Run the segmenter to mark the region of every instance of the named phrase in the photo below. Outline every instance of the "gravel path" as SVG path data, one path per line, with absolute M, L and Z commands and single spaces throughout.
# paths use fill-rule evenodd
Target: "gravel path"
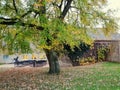
M 15 67 L 14 64 L 2 64 L 4 65 L 0 65 L 0 69 L 7 68 L 5 69 L 10 68 L 14 68 Z M 42 66 L 36 66 L 39 67 L 49 67 L 48 62 L 46 65 Z M 24 66 L 22 67 L 32 67 L 28 65 Z
M 14 64 L 2 64 L 4 65 L 0 65 L 0 68 L 13 68 L 14 66 Z

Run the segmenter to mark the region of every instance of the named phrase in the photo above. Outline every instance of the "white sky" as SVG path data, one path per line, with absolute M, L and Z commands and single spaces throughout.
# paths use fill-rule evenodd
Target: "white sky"
M 108 0 L 108 4 L 111 4 L 108 6 L 112 6 L 110 7 L 114 9 L 119 8 L 120 10 L 120 0 Z
M 115 16 L 117 17 L 120 17 L 120 0 L 108 0 L 108 8 L 115 10 L 114 9 L 116 10 Z
M 120 18 L 120 0 L 108 0 L 108 9 L 116 10 L 115 11 L 115 15 L 114 13 L 115 17 L 116 17 Z M 119 28 L 120 26 L 120 20 L 119 22 Z M 118 32 L 120 33 L 120 27 Z

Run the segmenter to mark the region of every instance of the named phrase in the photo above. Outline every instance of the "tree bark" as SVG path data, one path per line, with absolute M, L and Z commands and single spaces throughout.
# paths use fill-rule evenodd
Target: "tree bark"
M 59 64 L 57 52 L 56 52 L 53 50 L 45 50 L 46 55 L 49 63 L 49 74 L 59 74 L 60 72 L 60 65 Z

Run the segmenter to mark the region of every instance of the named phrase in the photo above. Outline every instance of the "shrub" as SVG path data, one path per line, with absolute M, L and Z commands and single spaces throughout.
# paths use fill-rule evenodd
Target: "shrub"
M 90 50 L 90 45 L 87 44 L 83 42 L 81 42 L 79 46 L 80 47 L 76 47 L 72 50 L 68 45 L 64 45 L 64 48 L 65 50 L 68 54 L 68 56 L 72 62 L 73 66 L 80 65 L 76 63 L 80 63 L 78 62 L 82 60 L 81 59 L 84 53 Z M 85 61 L 86 61 L 86 60 L 85 59 Z
M 98 50 L 98 61 L 105 61 L 107 57 L 108 52 L 108 48 L 104 47 L 100 48 Z

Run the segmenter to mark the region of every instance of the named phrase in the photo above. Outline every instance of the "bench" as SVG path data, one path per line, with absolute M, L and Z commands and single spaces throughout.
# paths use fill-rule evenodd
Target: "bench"
M 31 60 L 19 61 L 17 56 L 15 59 L 14 57 L 14 66 L 24 66 L 32 64 L 33 67 L 36 67 L 36 64 L 42 64 L 48 62 L 45 60 L 41 60 L 35 61 L 37 60 Z

